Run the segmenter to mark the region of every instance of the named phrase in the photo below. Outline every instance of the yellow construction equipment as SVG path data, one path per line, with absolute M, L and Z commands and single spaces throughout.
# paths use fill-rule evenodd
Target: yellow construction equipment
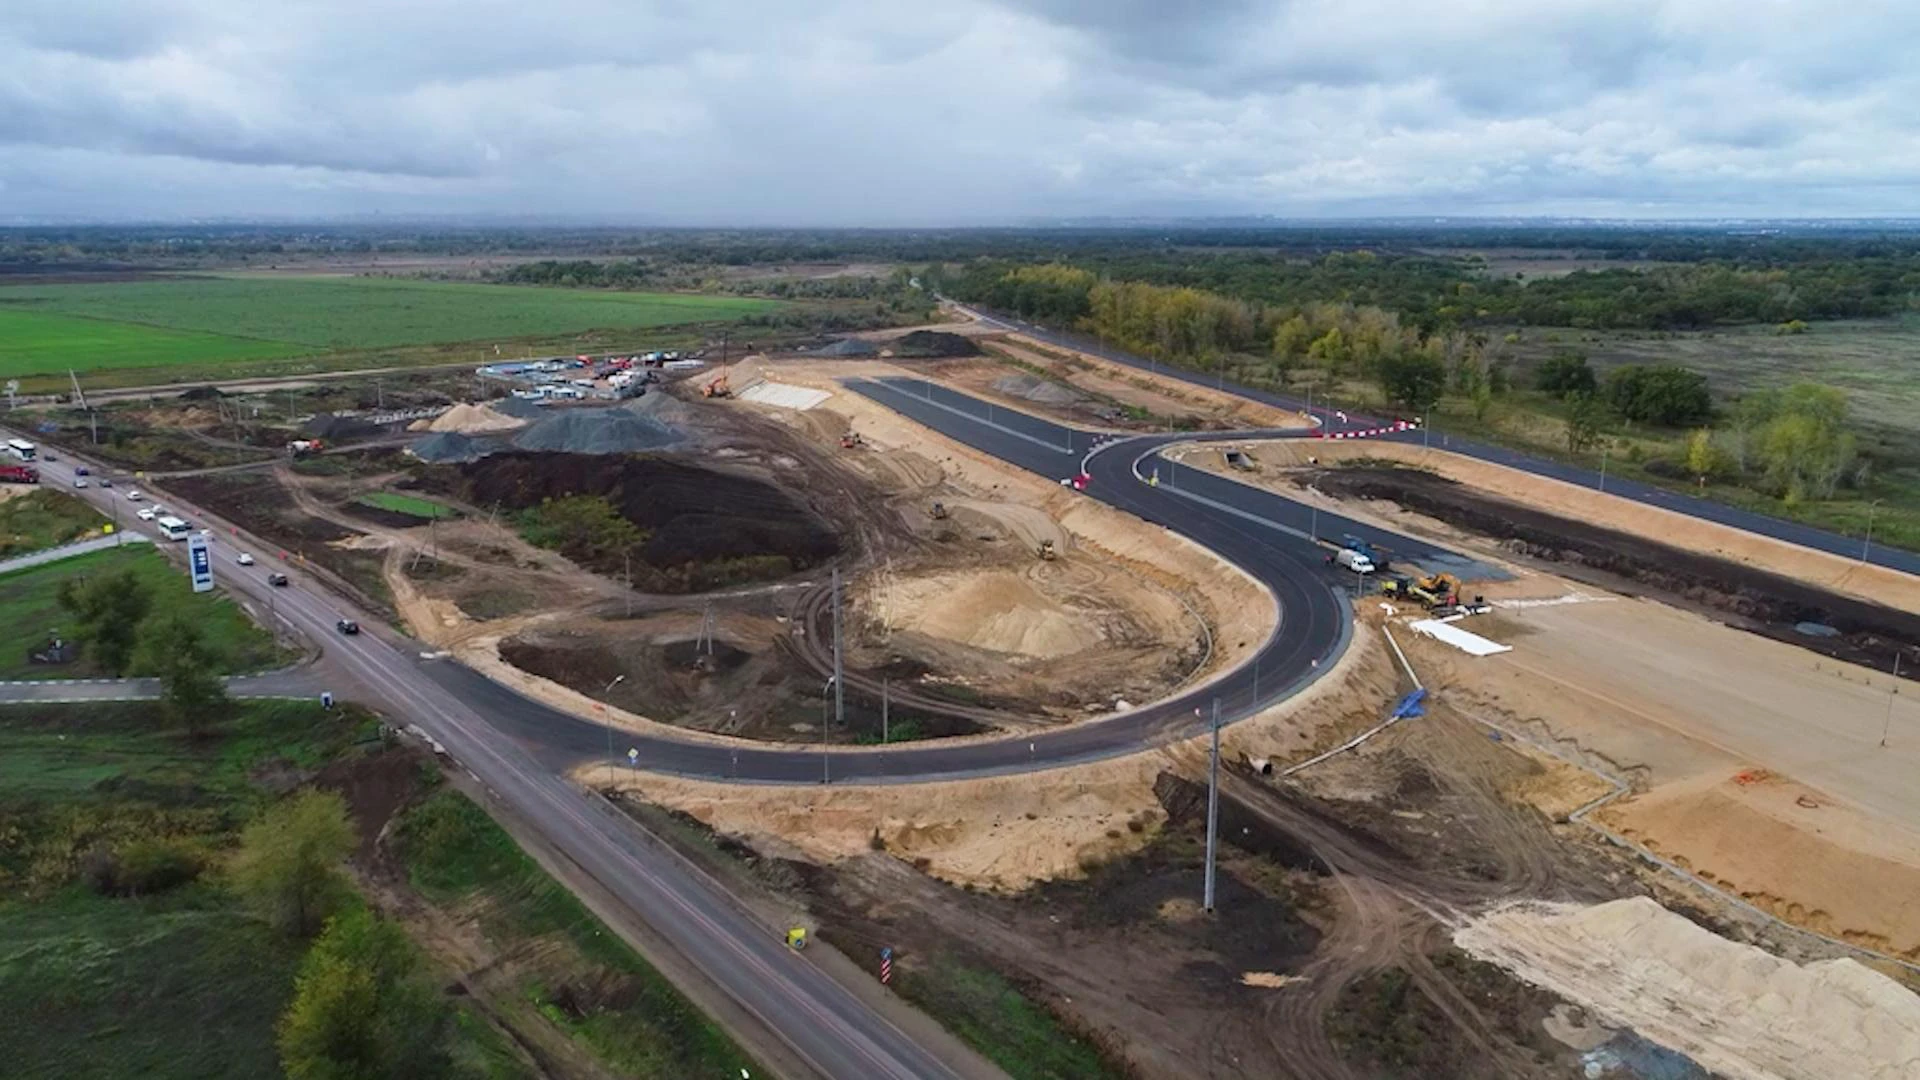
M 1410 599 L 1429 609 L 1454 605 L 1459 602 L 1461 583 L 1455 576 L 1443 572 L 1420 578 L 1393 577 L 1381 582 L 1381 596 L 1393 599 Z
M 1052 540 L 1041 540 L 1037 550 L 1037 557 L 1043 561 L 1054 561 L 1057 557 L 1055 545 Z
M 840 438 L 840 446 L 844 449 L 854 449 L 862 447 L 864 444 L 863 437 L 856 432 L 849 432 L 844 434 Z
M 709 398 L 729 398 L 731 393 L 728 373 L 722 373 L 702 386 L 702 396 Z

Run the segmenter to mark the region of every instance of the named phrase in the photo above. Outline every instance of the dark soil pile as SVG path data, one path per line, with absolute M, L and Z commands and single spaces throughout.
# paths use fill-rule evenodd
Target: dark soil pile
M 470 462 L 506 449 L 508 445 L 500 439 L 484 436 L 474 436 L 459 432 L 438 432 L 424 437 L 407 448 L 414 456 L 431 463 L 457 463 Z
M 874 343 L 862 339 L 852 338 L 844 338 L 815 350 L 815 355 L 830 357 L 872 357 L 878 355 L 879 349 Z
M 1550 514 L 1510 501 L 1489 496 L 1418 469 L 1372 469 L 1333 470 L 1313 477 L 1313 484 L 1335 495 L 1386 500 L 1468 530 L 1507 541 L 1507 546 L 1519 554 L 1576 567 L 1589 567 L 1736 617 L 1748 628 L 1840 659 L 1889 669 L 1900 650 L 1920 644 L 1920 616 L 1840 595 L 1779 575 L 1711 556 Z M 1801 623 L 1823 624 L 1839 631 L 1835 636 L 1813 637 L 1794 630 Z
M 628 520 L 648 534 L 634 556 L 655 570 L 674 571 L 682 589 L 727 583 L 713 571 L 744 562 L 755 571 L 743 576 L 766 578 L 768 569 L 789 572 L 814 566 L 840 551 L 839 539 L 826 522 L 787 493 L 757 478 L 650 457 L 551 453 L 494 455 L 461 467 L 469 502 L 523 510 L 544 500 L 577 495 L 604 497 Z M 604 571 L 621 571 L 617 557 Z M 652 587 L 667 589 L 671 584 L 657 581 Z
M 521 419 L 539 419 L 548 415 L 544 407 L 534 401 L 519 397 L 509 396 L 486 403 L 489 408 L 504 415 Z
M 952 333 L 924 330 L 917 330 L 904 335 L 893 342 L 891 348 L 894 356 L 901 358 L 944 358 L 974 356 L 980 355 L 980 350 L 970 338 Z
M 612 454 L 641 452 L 663 448 L 680 440 L 680 432 L 647 412 L 617 407 L 570 409 L 558 411 L 533 424 L 514 438 L 513 444 L 522 450 L 554 451 L 576 454 Z

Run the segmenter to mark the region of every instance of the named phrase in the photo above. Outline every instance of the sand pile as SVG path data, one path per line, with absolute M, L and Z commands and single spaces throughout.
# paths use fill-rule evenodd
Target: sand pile
M 675 428 L 643 410 L 621 407 L 571 408 L 555 412 L 529 427 L 513 440 L 513 446 L 525 450 L 596 454 L 641 452 L 662 448 L 679 441 L 681 435 Z
M 1044 404 L 1061 406 L 1077 404 L 1085 400 L 1085 396 L 1066 386 L 1026 373 L 1014 373 L 1001 378 L 993 382 L 992 386 L 994 390 L 1009 396 Z
M 470 434 L 481 434 L 515 430 L 526 425 L 526 420 L 500 413 L 488 406 L 461 403 L 453 406 L 447 411 L 430 420 L 411 425 L 408 430 L 423 430 L 433 432 L 458 432 Z
M 1852 960 L 1821 961 L 1803 966 L 1717 935 L 1641 896 L 1592 906 L 1523 902 L 1502 907 L 1461 928 L 1453 937 L 1458 946 L 1593 1011 L 1605 1020 L 1687 1055 L 1712 1072 L 1732 1078 L 1828 1080 L 1835 1077 L 1887 1080 L 1920 1076 L 1920 999 L 1886 976 Z
M 430 434 L 412 444 L 408 449 L 414 456 L 431 463 L 456 463 L 469 462 L 509 448 L 501 441 L 493 437 L 469 435 L 455 430 Z
M 980 649 L 1045 659 L 1069 655 L 1099 645 L 1103 639 L 1087 619 L 1043 595 L 1020 575 L 1006 571 L 944 573 L 889 583 L 877 599 L 894 630 L 914 632 Z

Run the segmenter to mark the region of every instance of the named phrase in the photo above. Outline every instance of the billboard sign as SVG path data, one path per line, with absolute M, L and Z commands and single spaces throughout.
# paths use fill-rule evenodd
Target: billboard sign
M 207 538 L 197 533 L 189 538 L 188 549 L 190 574 L 194 592 L 198 593 L 210 591 L 214 588 L 213 572 L 209 544 Z

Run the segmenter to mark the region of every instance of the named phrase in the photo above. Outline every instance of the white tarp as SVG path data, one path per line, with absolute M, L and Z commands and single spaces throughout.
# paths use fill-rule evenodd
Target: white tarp
M 759 404 L 805 411 L 814 407 L 827 400 L 832 395 L 827 391 L 768 381 L 760 381 L 738 394 L 741 399 Z
M 1417 633 L 1431 637 L 1477 657 L 1482 657 L 1511 651 L 1512 647 L 1491 641 L 1449 622 L 1428 619 L 1413 622 L 1410 627 Z

